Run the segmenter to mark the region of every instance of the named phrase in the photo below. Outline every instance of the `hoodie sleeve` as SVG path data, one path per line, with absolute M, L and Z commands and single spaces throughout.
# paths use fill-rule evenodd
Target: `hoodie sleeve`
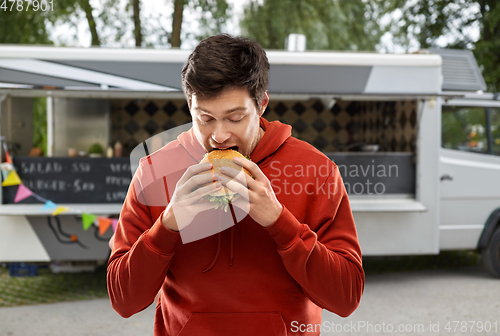
M 154 222 L 149 207 L 138 200 L 136 189 L 139 185 L 136 173 L 129 188 L 120 216 L 119 222 L 115 233 L 113 250 L 108 262 L 107 275 L 107 281 L 108 291 L 113 308 L 123 317 L 128 317 L 148 307 L 153 301 L 166 277 L 171 261 L 174 255 L 174 248 L 181 235 L 177 232 L 171 231 L 165 228 L 161 221 L 164 210 Z
M 335 167 L 325 181 L 326 186 L 335 185 L 338 189 L 332 194 L 317 198 L 318 206 L 314 222 L 308 223 L 300 223 L 284 205 L 280 216 L 273 224 L 266 228 L 277 244 L 279 253 L 286 269 L 290 274 L 300 285 L 306 295 L 317 305 L 346 318 L 358 307 L 364 288 L 365 277 L 362 265 L 361 253 L 356 230 L 347 194 L 337 167 Z

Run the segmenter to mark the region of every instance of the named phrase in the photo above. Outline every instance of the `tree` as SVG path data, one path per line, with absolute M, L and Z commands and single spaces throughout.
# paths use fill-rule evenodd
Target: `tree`
M 192 8 L 201 8 L 200 29 L 199 34 L 195 34 L 196 38 L 200 40 L 207 37 L 218 34 L 223 32 L 226 21 L 230 16 L 232 9 L 228 4 L 226 0 L 196 0 L 192 2 Z
M 419 48 L 441 47 L 450 48 L 471 49 L 483 71 L 484 76 L 490 91 L 500 91 L 500 5 L 497 0 L 378 0 L 377 4 L 383 13 L 387 13 L 393 17 L 387 29 L 393 34 L 394 38 L 393 42 L 404 47 L 408 50 L 411 40 L 416 40 Z M 480 32 L 479 40 L 471 34 L 474 27 L 478 28 Z
M 174 0 L 174 10 L 172 20 L 172 30 L 171 37 L 170 41 L 171 47 L 180 47 L 181 43 L 181 30 L 183 18 L 183 14 L 185 2 L 185 0 Z
M 46 17 L 45 13 L 31 9 L 27 11 L 7 10 L 0 9 L 0 28 L 0 43 L 15 44 L 52 44 L 49 37 L 46 27 Z
M 25 11 L 0 11 L 0 26 L 10 28 L 0 30 L 0 43 L 25 43 L 30 44 L 47 43 L 52 44 L 49 34 L 50 26 L 55 27 L 62 24 L 69 25 L 76 31 L 82 20 L 86 20 L 92 46 L 110 45 L 117 44 L 123 46 L 130 46 L 132 37 L 136 47 L 146 46 L 151 47 L 171 44 L 172 47 L 180 47 L 182 40 L 187 38 L 199 40 L 207 36 L 222 32 L 223 26 L 230 14 L 230 8 L 226 0 L 171 0 L 167 2 L 174 6 L 174 11 L 169 23 L 166 27 L 164 17 L 161 13 L 155 13 L 154 17 L 143 17 L 141 10 L 141 0 L 106 0 L 99 2 L 92 2 L 88 0 L 57 0 L 57 5 L 53 5 L 53 10 L 44 12 L 31 10 Z M 198 24 L 193 25 L 189 22 L 184 22 L 184 9 L 197 16 Z M 57 41 L 61 44 L 73 44 L 67 41 Z M 196 26 L 198 31 L 189 30 L 191 26 Z M 76 41 L 79 37 L 76 32 L 72 37 Z M 165 29 L 169 24 L 172 29 Z
M 198 8 L 202 11 L 200 22 L 201 34 L 194 34 L 196 39 L 200 40 L 208 36 L 223 32 L 222 31 L 222 27 L 229 15 L 230 8 L 226 0 L 174 0 L 174 12 L 172 18 L 172 32 L 169 40 L 171 47 L 180 47 L 181 43 L 181 34 L 183 19 L 183 12 L 186 8 L 195 12 Z
M 142 43 L 142 29 L 140 15 L 140 0 L 131 0 L 132 2 L 133 11 L 134 31 L 135 43 L 136 47 L 141 47 Z
M 382 32 L 375 18 L 375 7 L 371 3 L 360 0 L 343 1 L 339 0 L 266 0 L 262 3 L 252 0 L 244 10 L 244 17 L 240 25 L 244 34 L 258 41 L 264 48 L 273 49 L 284 49 L 286 37 L 290 34 L 294 33 L 305 34 L 307 42 L 307 49 L 365 50 L 373 50 L 380 39 Z
M 482 0 L 478 2 L 480 6 L 481 24 L 481 37 L 475 44 L 475 48 L 473 51 L 478 62 L 483 68 L 483 75 L 490 91 L 495 92 L 500 92 L 500 4 L 495 0 Z
M 54 27 L 61 23 L 71 23 L 75 28 L 78 24 L 79 18 L 79 13 L 84 13 L 91 36 L 91 46 L 101 46 L 101 41 L 98 30 L 95 15 L 95 10 L 91 5 L 89 0 L 58 0 L 57 5 L 54 6 L 54 10 L 47 15 L 47 20 L 46 25 L 50 22 Z
M 97 32 L 96 22 L 94 17 L 93 14 L 93 9 L 91 5 L 90 4 L 89 0 L 77 0 L 78 4 L 85 13 L 89 28 L 91 35 L 91 45 L 94 46 L 100 46 L 100 41 L 99 36 Z

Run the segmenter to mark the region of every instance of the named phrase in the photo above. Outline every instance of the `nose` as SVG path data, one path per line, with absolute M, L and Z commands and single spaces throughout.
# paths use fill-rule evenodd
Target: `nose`
M 225 128 L 223 123 L 218 123 L 214 131 L 211 136 L 213 140 L 217 143 L 223 143 L 228 139 L 231 137 L 231 133 Z

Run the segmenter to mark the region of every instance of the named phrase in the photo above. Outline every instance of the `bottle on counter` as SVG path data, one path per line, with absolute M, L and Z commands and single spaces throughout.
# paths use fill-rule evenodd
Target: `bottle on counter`
M 106 152 L 106 157 L 109 158 L 113 158 L 114 156 L 114 151 L 112 147 L 110 146 L 108 146 Z
M 73 158 L 78 156 L 78 150 L 75 148 L 68 148 L 68 157 L 69 157 Z
M 122 145 L 120 141 L 117 141 L 114 145 L 114 156 L 117 157 L 121 157 L 122 155 Z

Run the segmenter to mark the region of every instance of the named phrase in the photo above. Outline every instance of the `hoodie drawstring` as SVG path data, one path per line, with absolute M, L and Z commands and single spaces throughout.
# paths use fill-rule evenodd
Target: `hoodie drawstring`
M 232 267 L 234 256 L 234 235 L 235 229 L 237 222 L 236 217 L 234 211 L 233 205 L 230 202 L 229 206 L 231 213 L 234 225 L 231 228 L 231 233 L 230 252 L 230 266 Z
M 231 234 L 230 251 L 230 265 L 232 268 L 234 253 L 234 232 L 235 226 L 232 226 L 231 229 Z
M 208 268 L 203 271 L 203 273 L 204 273 L 212 269 L 216 263 L 219 257 L 221 248 L 221 240 L 222 236 L 220 230 L 218 234 L 218 238 L 217 249 L 216 254 L 212 262 Z
M 231 213 L 234 225 L 232 227 L 231 225 L 231 229 L 230 236 L 231 234 L 230 247 L 230 262 L 229 264 L 232 268 L 234 257 L 234 235 L 236 223 L 237 223 L 233 207 L 230 203 L 229 206 Z M 218 240 L 217 244 L 217 248 L 215 256 L 212 262 L 209 267 L 202 272 L 203 273 L 204 273 L 210 270 L 214 267 L 217 262 L 220 255 L 221 247 L 222 236 L 221 229 L 221 217 L 219 214 Z
M 212 262 L 208 268 L 203 271 L 203 273 L 204 273 L 212 269 L 218 260 L 220 254 L 221 246 L 222 235 L 221 230 L 221 215 L 219 212 L 218 225 L 218 236 L 217 249 L 216 254 Z

